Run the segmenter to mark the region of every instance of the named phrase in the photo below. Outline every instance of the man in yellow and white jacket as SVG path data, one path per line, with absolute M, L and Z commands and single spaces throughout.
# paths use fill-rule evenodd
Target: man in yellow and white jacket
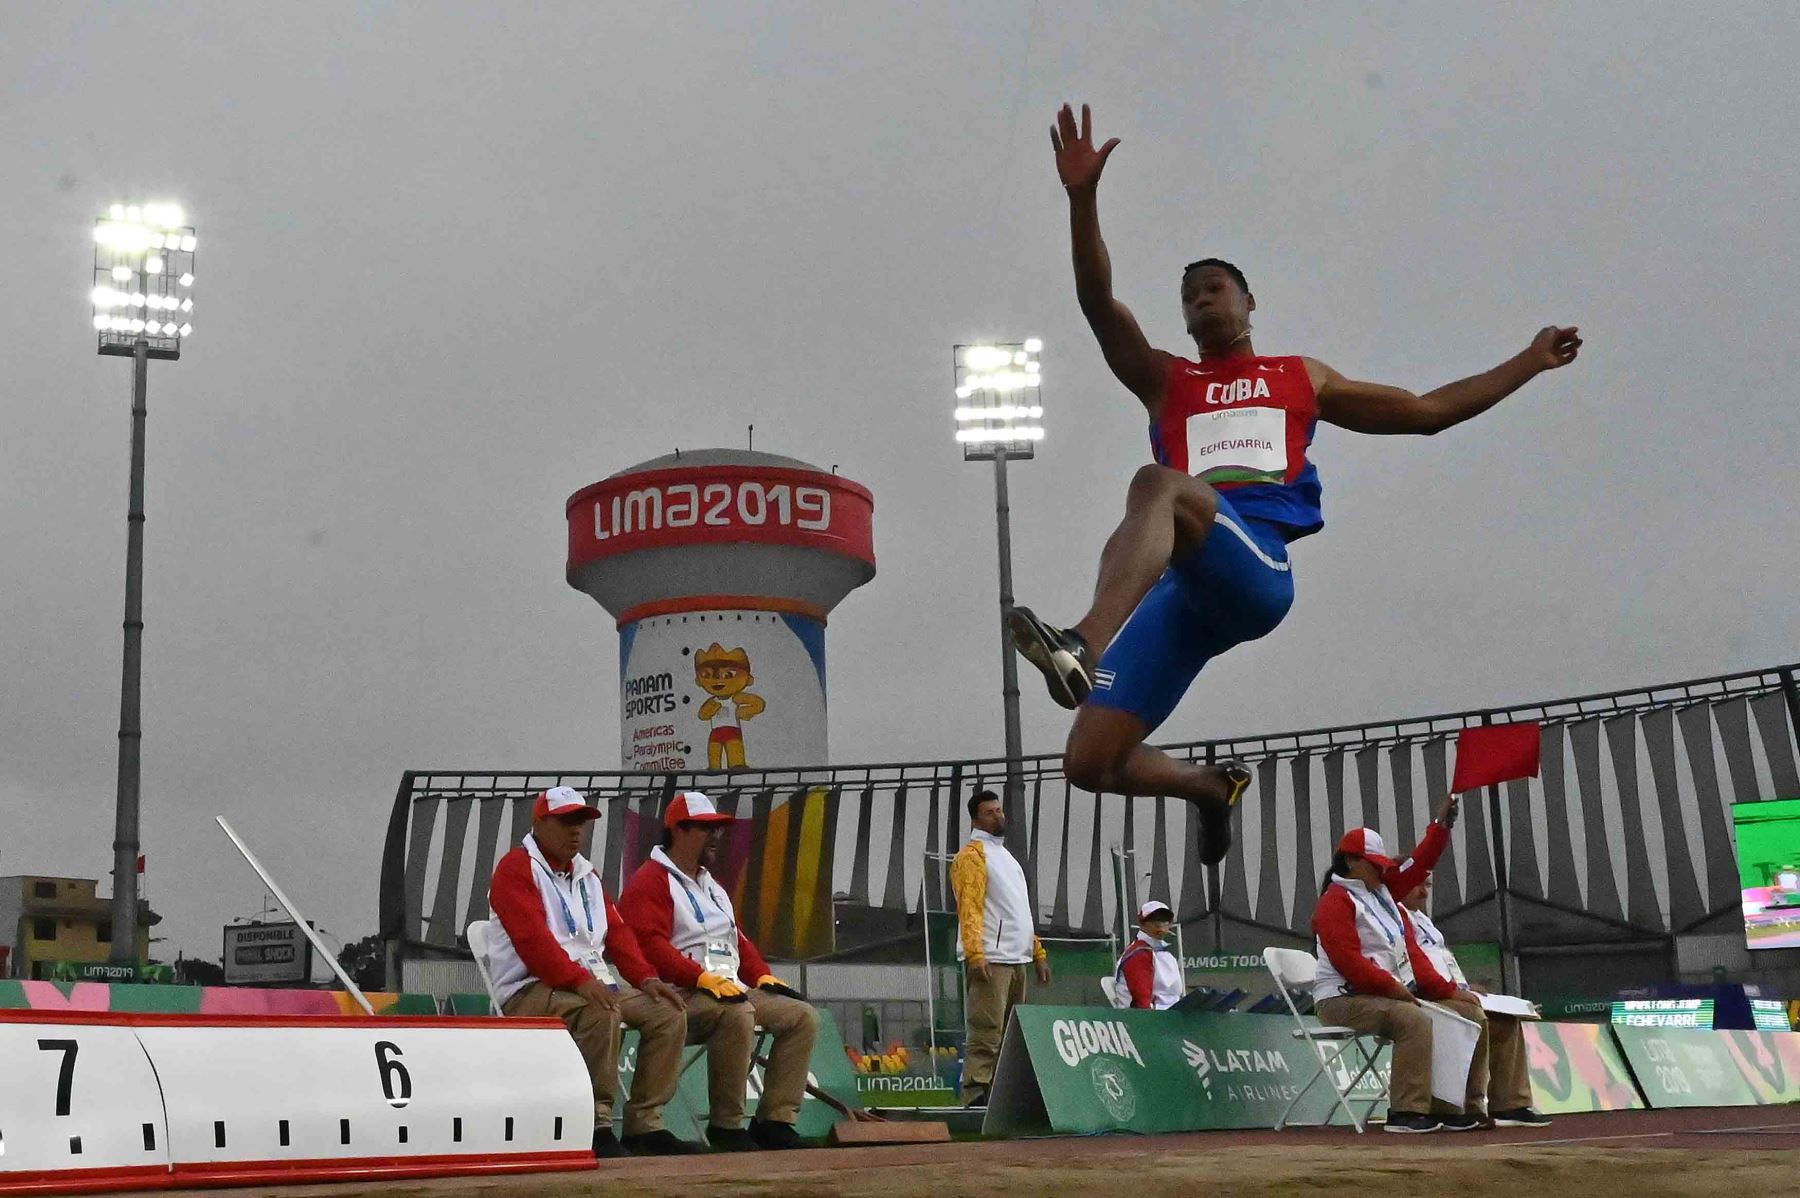
M 1000 797 L 991 791 L 979 791 L 967 801 L 973 827 L 971 838 L 952 861 L 949 877 L 958 909 L 960 932 L 957 956 L 966 963 L 966 1034 L 961 1093 L 966 1106 L 985 1106 L 997 1057 L 1012 1008 L 1026 998 L 1026 964 L 1034 964 L 1038 984 L 1048 984 L 1051 978 L 1047 954 L 1038 940 L 1024 870 L 1004 845 L 1006 822 Z

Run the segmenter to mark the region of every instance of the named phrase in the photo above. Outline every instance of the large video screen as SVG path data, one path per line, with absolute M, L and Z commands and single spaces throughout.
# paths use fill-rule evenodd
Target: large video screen
M 1732 808 L 1747 942 L 1749 949 L 1800 948 L 1800 797 L 1734 804 Z

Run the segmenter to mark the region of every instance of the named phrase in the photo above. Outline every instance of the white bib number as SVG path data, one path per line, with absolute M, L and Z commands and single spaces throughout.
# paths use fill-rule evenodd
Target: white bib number
M 1286 412 L 1280 408 L 1249 406 L 1190 414 L 1185 425 L 1189 474 L 1211 481 L 1284 482 L 1287 474 Z
M 706 970 L 735 980 L 739 970 L 738 948 L 735 940 L 708 940 L 705 945 L 703 965 Z

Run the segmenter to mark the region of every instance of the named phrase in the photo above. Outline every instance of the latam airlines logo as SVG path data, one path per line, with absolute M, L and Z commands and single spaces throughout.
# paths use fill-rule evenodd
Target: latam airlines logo
M 1273 398 L 1265 377 L 1256 377 L 1207 383 L 1203 402 L 1209 405 L 1227 405 L 1259 399 Z
M 1182 1049 L 1186 1062 L 1192 1067 L 1205 1095 L 1210 1099 L 1222 1096 L 1231 1101 L 1266 1101 L 1292 1098 L 1294 1093 L 1288 1060 L 1280 1051 L 1248 1049 L 1208 1049 L 1183 1038 Z M 1213 1087 L 1216 1078 L 1220 1083 L 1218 1091 Z

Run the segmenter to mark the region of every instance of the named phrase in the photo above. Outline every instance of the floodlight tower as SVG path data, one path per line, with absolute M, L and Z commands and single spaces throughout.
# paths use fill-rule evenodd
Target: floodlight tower
M 994 463 L 999 570 L 999 600 L 1002 655 L 1004 728 L 1007 771 L 1004 805 L 1008 818 L 1008 841 L 1022 854 L 1029 842 L 1019 765 L 1022 754 L 1016 662 L 1007 626 L 1012 605 L 1010 514 L 1007 480 L 1008 459 L 1033 459 L 1035 444 L 1044 437 L 1040 399 L 1042 340 L 1033 337 L 1020 343 L 958 345 L 954 347 L 956 439 L 963 447 L 965 461 L 989 459 Z
M 196 236 L 180 208 L 172 204 L 127 205 L 119 202 L 94 224 L 93 326 L 98 333 L 98 354 L 133 358 L 134 365 L 123 656 L 115 826 L 110 962 L 123 965 L 137 962 L 140 744 L 140 687 L 142 623 L 142 549 L 147 371 L 149 359 L 179 360 L 182 343 L 191 335 Z

